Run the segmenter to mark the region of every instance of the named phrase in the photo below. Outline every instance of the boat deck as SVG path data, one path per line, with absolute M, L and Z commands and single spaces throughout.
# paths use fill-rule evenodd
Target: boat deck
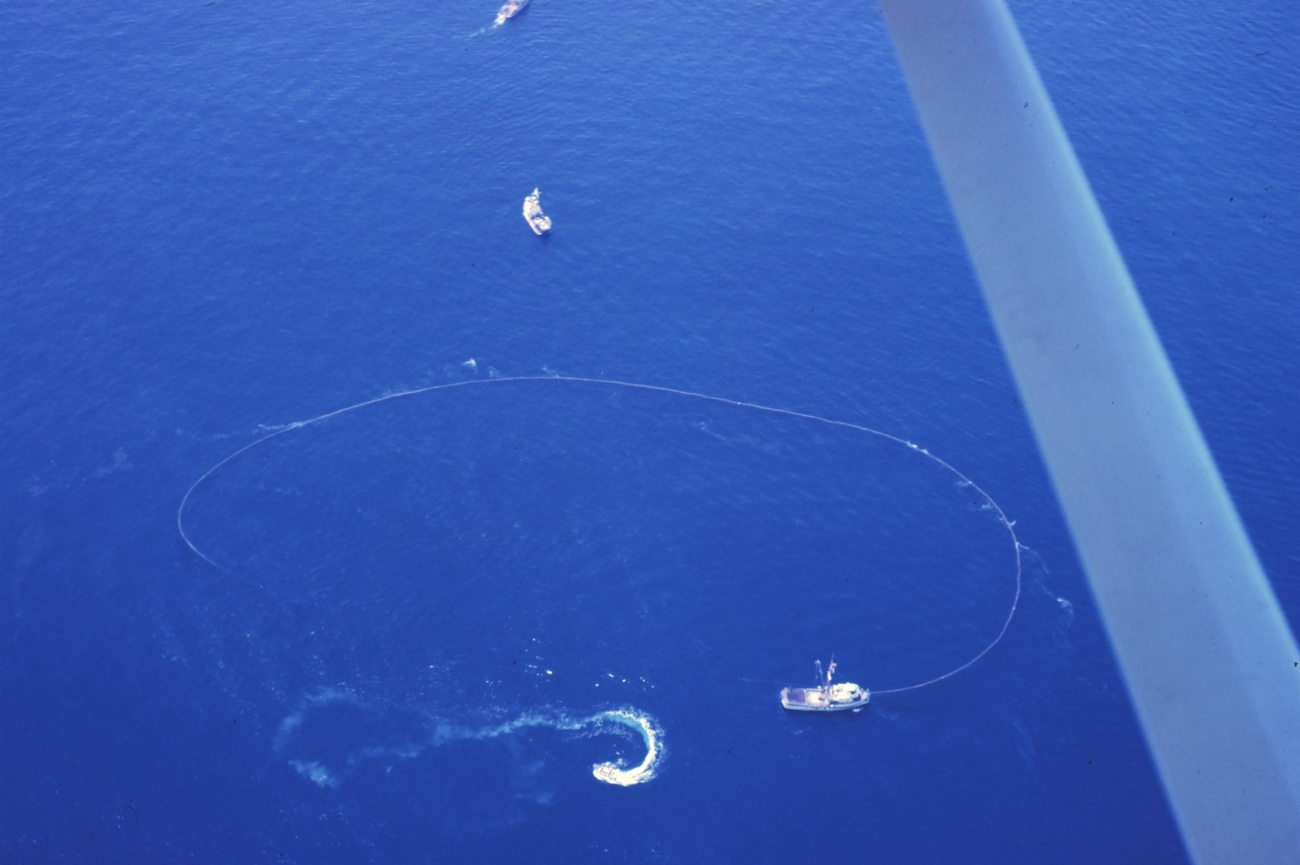
M 821 688 L 784 688 L 781 693 L 781 701 L 784 708 L 797 711 L 821 711 L 828 712 L 861 708 L 869 703 L 869 691 L 852 684 Z

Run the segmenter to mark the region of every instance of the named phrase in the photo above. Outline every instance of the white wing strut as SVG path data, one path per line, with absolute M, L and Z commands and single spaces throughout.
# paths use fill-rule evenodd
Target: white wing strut
M 1008 11 L 1001 0 L 881 0 L 880 4 L 948 194 L 1189 853 L 1197 862 L 1296 862 L 1300 851 L 1300 655 L 1094 198 Z

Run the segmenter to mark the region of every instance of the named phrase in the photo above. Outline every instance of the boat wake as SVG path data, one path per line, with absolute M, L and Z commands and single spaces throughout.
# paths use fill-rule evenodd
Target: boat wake
M 616 786 L 631 786 L 647 782 L 653 779 L 662 756 L 661 733 L 649 716 L 634 709 L 627 708 L 600 712 L 584 718 L 552 717 L 544 715 L 527 714 L 494 727 L 471 729 L 443 726 L 438 728 L 430 745 L 438 745 L 453 741 L 486 740 L 508 735 L 527 728 L 549 728 L 561 731 L 601 735 L 616 731 L 620 726 L 630 728 L 639 734 L 646 748 L 646 753 L 639 764 L 629 768 L 623 759 L 592 765 L 592 776 L 598 780 Z
M 598 780 L 618 786 L 629 786 L 647 782 L 655 776 L 655 770 L 662 754 L 661 733 L 647 716 L 631 710 L 606 711 L 589 719 L 597 723 L 613 723 L 628 726 L 640 733 L 646 748 L 646 753 L 641 763 L 631 768 L 624 768 L 623 761 L 601 763 L 593 766 L 593 776 Z
M 404 726 L 375 707 L 348 692 L 330 689 L 305 699 L 295 711 L 281 720 L 272 747 L 295 771 L 321 788 L 337 788 L 346 777 L 368 762 L 416 759 L 433 750 L 461 743 L 480 742 L 504 738 L 534 730 L 550 730 L 586 738 L 614 735 L 626 736 L 629 729 L 639 736 L 645 748 L 644 757 L 633 766 L 622 758 L 592 765 L 592 775 L 597 781 L 616 786 L 634 786 L 654 779 L 664 754 L 662 731 L 650 716 L 630 706 L 577 718 L 561 713 L 527 713 L 496 725 L 474 727 L 439 721 L 430 728 L 426 721 L 424 735 L 404 736 L 390 725 Z M 336 739 L 331 747 L 324 744 L 323 733 L 343 726 L 363 736 L 370 743 L 360 748 L 338 750 Z

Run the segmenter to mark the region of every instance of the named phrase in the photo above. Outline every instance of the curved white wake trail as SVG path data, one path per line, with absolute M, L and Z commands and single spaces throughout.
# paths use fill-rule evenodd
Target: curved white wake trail
M 556 718 L 542 715 L 528 714 L 492 727 L 473 730 L 443 725 L 436 730 L 430 742 L 432 746 L 457 741 L 492 739 L 512 734 L 522 729 L 535 728 L 546 728 L 569 732 L 577 732 L 590 729 L 598 734 L 611 723 L 628 727 L 639 734 L 647 750 L 641 762 L 629 768 L 622 760 L 594 764 L 592 768 L 593 777 L 602 782 L 617 786 L 630 786 L 648 782 L 654 778 L 663 753 L 662 732 L 649 716 L 634 709 L 627 708 L 600 712 L 582 719 Z
M 630 706 L 576 718 L 563 713 L 527 712 L 511 720 L 484 727 L 464 726 L 446 722 L 438 723 L 426 737 L 383 744 L 370 743 L 363 747 L 348 750 L 346 758 L 292 750 L 294 741 L 302 731 L 309 714 L 334 704 L 364 707 L 365 703 L 347 692 L 328 690 L 304 700 L 297 710 L 281 721 L 273 743 L 275 753 L 290 757 L 289 766 L 318 786 L 336 788 L 358 763 L 373 760 L 414 759 L 431 750 L 460 743 L 492 740 L 534 729 L 550 730 L 590 738 L 621 733 L 627 727 L 638 733 L 646 752 L 638 764 L 629 767 L 622 759 L 593 764 L 591 770 L 595 780 L 615 786 L 631 786 L 646 783 L 655 777 L 664 755 L 663 731 L 650 716 Z
M 631 768 L 625 768 L 622 762 L 607 762 L 594 765 L 591 773 L 597 780 L 617 786 L 630 786 L 647 782 L 655 777 L 656 767 L 662 755 L 661 733 L 647 716 L 628 710 L 615 710 L 601 713 L 588 721 L 607 721 L 631 727 L 641 735 L 647 751 L 641 763 Z

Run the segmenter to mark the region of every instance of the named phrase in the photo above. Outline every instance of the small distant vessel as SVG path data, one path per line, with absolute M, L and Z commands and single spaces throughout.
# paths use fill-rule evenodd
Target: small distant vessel
M 524 199 L 523 206 L 523 215 L 534 232 L 540 236 L 548 234 L 552 227 L 552 220 L 543 213 L 540 204 L 540 191 L 536 187 L 533 192 Z
M 829 712 L 849 710 L 858 710 L 867 705 L 870 697 L 869 690 L 852 683 L 832 684 L 832 678 L 837 664 L 832 660 L 827 670 L 823 673 L 820 661 L 816 661 L 818 680 L 817 688 L 802 688 L 788 687 L 781 690 L 781 701 L 784 708 L 793 711 Z
M 528 4 L 530 0 L 508 0 L 499 10 L 496 16 L 495 25 L 499 26 L 520 13 Z

